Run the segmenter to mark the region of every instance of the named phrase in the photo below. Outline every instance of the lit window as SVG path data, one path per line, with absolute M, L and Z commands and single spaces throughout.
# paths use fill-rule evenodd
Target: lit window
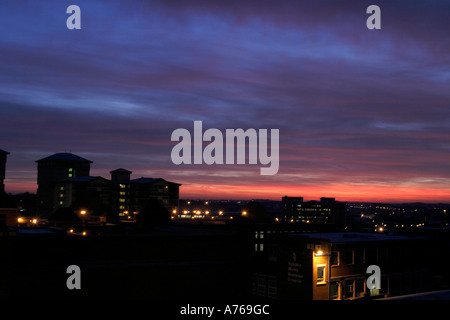
M 126 193 L 127 192 L 121 191 L 120 194 L 122 196 L 124 196 Z
M 325 275 L 325 271 L 326 265 L 324 264 L 320 264 L 322 265 L 317 265 L 317 284 L 325 284 L 326 282 Z
M 68 175 L 69 178 L 72 178 L 73 176 L 72 172 L 71 174 L 70 172 Z
M 123 202 L 121 203 L 125 202 L 125 199 L 121 198 L 120 197 L 119 202 Z

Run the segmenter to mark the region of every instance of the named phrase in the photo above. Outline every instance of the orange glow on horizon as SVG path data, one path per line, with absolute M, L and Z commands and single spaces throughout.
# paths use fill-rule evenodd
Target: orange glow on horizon
M 180 188 L 180 199 L 240 199 L 244 200 L 257 199 L 265 199 L 280 200 L 284 196 L 302 196 L 306 201 L 311 200 L 317 200 L 323 197 L 332 197 L 339 201 L 382 202 L 450 202 L 450 195 L 447 188 L 431 186 L 425 188 L 419 185 L 397 186 L 385 186 L 365 184 L 348 184 L 342 183 L 318 185 L 310 185 L 300 186 L 292 184 L 276 185 L 259 185 L 255 184 L 241 185 L 213 184 L 189 184 L 185 183 Z M 36 193 L 36 184 L 32 183 L 7 183 L 5 192 L 14 194 L 27 192 Z
M 216 185 L 212 187 L 204 185 L 192 185 L 182 186 L 180 190 L 180 199 L 186 198 L 193 199 L 240 199 L 244 200 L 257 199 L 263 199 L 280 200 L 284 196 L 301 196 L 306 200 L 317 200 L 323 197 L 334 197 L 337 201 L 386 202 L 414 202 L 418 201 L 429 202 L 441 201 L 446 202 L 450 201 L 448 190 L 436 188 L 432 188 L 426 189 L 418 187 L 379 186 L 365 185 L 360 185 L 334 184 L 336 185 L 312 186 L 304 186 L 300 187 L 295 185 L 275 186 L 249 185 Z

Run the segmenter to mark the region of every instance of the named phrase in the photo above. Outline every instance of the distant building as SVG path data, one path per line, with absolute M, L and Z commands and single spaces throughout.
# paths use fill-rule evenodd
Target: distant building
M 159 200 L 171 212 L 178 209 L 179 191 L 180 184 L 167 181 L 161 178 L 145 178 L 131 179 L 132 172 L 122 168 L 110 171 L 111 176 L 110 180 L 102 177 L 89 175 L 91 161 L 69 153 L 60 153 L 37 161 L 38 165 L 38 200 L 42 210 L 48 213 L 54 212 L 59 208 L 66 208 L 71 207 L 82 218 L 92 216 L 133 218 L 147 203 L 152 198 Z
M 5 186 L 4 184 L 6 167 L 7 155 L 11 154 L 10 153 L 6 151 L 0 149 L 0 192 L 4 192 L 5 190 Z
M 38 183 L 37 195 L 38 207 L 39 213 L 43 214 L 55 211 L 60 204 L 61 200 L 58 198 L 59 194 L 59 190 L 56 189 L 58 183 L 65 179 L 70 178 L 89 176 L 90 172 L 90 167 L 91 161 L 70 153 L 58 153 L 36 161 L 37 165 L 37 185 Z
M 327 198 L 323 197 L 318 201 L 312 201 L 304 202 L 302 197 L 292 197 L 284 196 L 282 199 L 282 220 L 288 222 L 292 222 L 306 224 L 319 224 L 344 225 L 345 221 L 345 203 L 338 202 L 333 198 Z

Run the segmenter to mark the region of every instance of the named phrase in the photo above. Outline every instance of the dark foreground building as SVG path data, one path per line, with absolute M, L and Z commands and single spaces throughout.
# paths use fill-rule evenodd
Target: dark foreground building
M 88 299 L 97 301 L 113 299 L 117 301 L 144 299 L 148 301 L 161 300 L 172 301 L 217 300 L 249 298 L 251 290 L 248 256 L 244 245 L 239 236 L 222 228 L 200 228 L 189 226 L 168 226 L 156 228 L 145 234 L 125 234 L 113 233 L 96 236 L 68 234 L 51 228 L 28 228 L 18 229 L 15 236 L 0 237 L 0 249 L 2 253 L 0 268 L 0 298 L 21 298 L 32 301 L 36 299 L 51 301 L 62 299 Z M 81 269 L 81 290 L 70 290 L 66 284 L 68 277 L 67 268 L 73 264 Z
M 254 272 L 254 296 L 260 298 L 307 300 L 349 300 L 367 298 L 373 299 L 441 289 L 444 284 L 440 281 L 443 271 L 448 265 L 448 248 L 447 243 L 437 243 L 430 238 L 389 235 L 378 233 L 330 232 L 326 233 L 292 233 L 276 241 L 276 249 L 267 253 L 265 263 L 259 264 L 259 271 Z M 376 265 L 381 269 L 380 289 L 367 289 L 366 281 L 369 276 L 367 269 L 372 265 Z

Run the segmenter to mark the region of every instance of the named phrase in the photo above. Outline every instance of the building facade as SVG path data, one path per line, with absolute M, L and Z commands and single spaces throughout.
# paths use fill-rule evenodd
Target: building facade
M 80 177 L 89 176 L 91 161 L 70 153 L 58 153 L 36 161 L 37 165 L 37 178 L 38 190 L 37 188 L 38 213 L 44 215 L 55 211 L 60 205 L 58 184 L 65 179 Z
M 278 244 L 277 249 L 268 255 L 269 261 L 265 267 L 265 272 L 256 272 L 254 276 L 255 292 L 256 298 L 265 298 L 284 299 L 313 300 L 337 300 L 374 299 L 428 291 L 442 289 L 438 281 L 439 267 L 438 260 L 434 259 L 442 251 L 432 239 L 375 233 L 333 232 L 323 233 L 295 233 L 286 235 Z M 379 289 L 375 289 L 367 287 L 367 279 L 372 274 L 368 272 L 368 267 L 374 265 L 380 268 Z
M 333 198 L 327 198 L 323 197 L 318 201 L 312 201 L 304 202 L 302 197 L 292 197 L 284 196 L 282 199 L 282 221 L 306 224 L 326 224 L 343 226 L 345 223 L 345 203 L 338 202 Z

